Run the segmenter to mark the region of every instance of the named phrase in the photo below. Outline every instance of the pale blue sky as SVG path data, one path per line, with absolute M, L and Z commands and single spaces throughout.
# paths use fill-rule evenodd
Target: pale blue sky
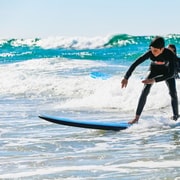
M 90 37 L 95 36 L 101 36 L 124 33 L 132 35 L 157 35 L 180 34 L 180 22 L 179 24 L 180 15 L 179 11 L 180 7 L 180 0 L 167 1 L 165 0 L 0 0 L 0 21 L 1 25 L 0 30 L 0 39 L 5 38 L 27 38 L 57 36 L 86 36 Z

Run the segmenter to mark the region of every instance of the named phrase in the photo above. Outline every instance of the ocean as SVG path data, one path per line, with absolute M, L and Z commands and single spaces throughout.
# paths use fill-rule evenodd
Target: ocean
M 1 113 L 0 130 L 0 179 L 37 180 L 65 180 L 136 180 L 180 180 L 180 121 L 175 122 L 169 119 L 172 113 L 168 91 L 165 82 L 160 82 L 153 85 L 139 123 L 125 130 L 118 132 L 86 129 L 53 124 L 37 117 L 43 113 L 72 119 L 120 122 L 127 122 L 134 117 L 138 99 L 143 88 L 142 79 L 146 76 L 150 60 L 137 67 L 130 79 L 126 89 L 121 89 L 121 81 L 128 68 L 134 60 L 146 51 L 153 36 L 134 36 L 126 34 L 116 34 L 111 36 L 85 37 L 57 37 L 26 39 L 0 39 L 0 77 L 1 81 L 0 90 L 0 109 Z M 177 53 L 180 53 L 180 34 L 175 34 L 165 35 L 166 45 L 173 42 L 177 47 Z M 180 79 L 176 80 L 179 99 L 180 97 Z

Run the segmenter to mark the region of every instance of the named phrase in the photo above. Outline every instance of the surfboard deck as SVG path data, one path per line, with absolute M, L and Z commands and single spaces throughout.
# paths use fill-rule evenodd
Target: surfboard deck
M 71 119 L 60 117 L 48 115 L 42 114 L 43 115 L 39 115 L 39 118 L 43 119 L 50 122 L 62 125 L 71 126 L 82 128 L 98 129 L 103 130 L 110 130 L 117 131 L 124 130 L 131 126 L 131 125 L 126 122 L 103 122 L 99 121 L 83 120 L 79 120 Z

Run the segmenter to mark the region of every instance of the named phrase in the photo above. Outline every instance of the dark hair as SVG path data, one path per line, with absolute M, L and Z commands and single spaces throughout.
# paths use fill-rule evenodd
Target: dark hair
M 170 47 L 173 51 L 176 55 L 176 46 L 173 44 L 169 44 L 168 47 Z
M 151 41 L 150 46 L 151 47 L 152 47 L 160 49 L 165 47 L 165 41 L 163 37 L 157 36 Z

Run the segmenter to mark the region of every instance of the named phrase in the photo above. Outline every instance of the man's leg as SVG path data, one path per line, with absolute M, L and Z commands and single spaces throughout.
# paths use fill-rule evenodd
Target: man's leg
M 136 112 L 136 114 L 135 118 L 131 121 L 128 123 L 131 124 L 138 122 L 140 116 L 142 112 L 146 102 L 147 96 L 149 94 L 152 84 L 147 84 L 145 85 L 144 86 L 144 87 L 140 97 L 139 100 Z
M 178 119 L 179 115 L 178 100 L 176 88 L 176 83 L 175 78 L 171 78 L 171 79 L 166 80 L 166 83 L 168 87 L 170 96 L 171 96 L 171 102 L 173 113 L 173 119 L 176 120 Z

